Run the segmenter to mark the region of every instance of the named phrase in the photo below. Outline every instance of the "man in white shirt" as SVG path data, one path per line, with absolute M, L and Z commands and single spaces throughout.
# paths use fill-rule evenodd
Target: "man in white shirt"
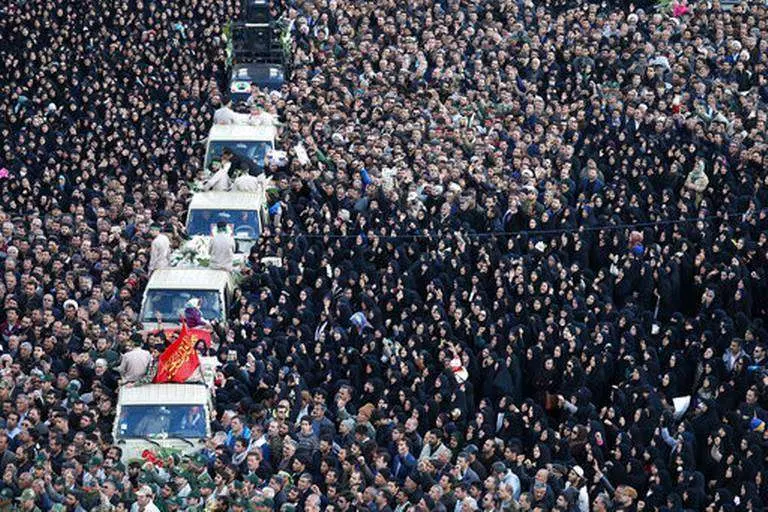
M 136 502 L 131 507 L 130 512 L 159 512 L 158 507 L 153 502 L 153 493 L 151 487 L 144 485 L 136 493 Z
M 203 191 L 211 190 L 216 191 L 229 191 L 231 184 L 228 172 L 229 169 L 222 166 L 220 162 L 216 161 L 212 163 L 212 175 L 206 180 L 202 186 Z
M 571 468 L 568 474 L 568 479 L 565 486 L 565 489 L 572 487 L 578 490 L 578 499 L 577 504 L 580 512 L 589 512 L 589 501 L 588 492 L 586 487 L 585 472 L 580 466 L 576 465 Z
M 217 222 L 217 232 L 213 237 L 211 241 L 210 252 L 210 268 L 232 271 L 233 267 L 233 260 L 235 248 L 235 242 L 233 236 L 227 232 L 227 222 Z
M 241 124 L 239 119 L 242 115 L 234 111 L 231 107 L 231 103 L 226 104 L 215 110 L 213 120 L 214 124 L 228 125 L 233 124 Z
M 748 357 L 746 352 L 742 349 L 742 340 L 738 338 L 733 338 L 730 343 L 728 348 L 722 358 L 726 367 L 729 372 L 732 372 L 737 361 L 743 357 Z
M 150 260 L 148 270 L 150 275 L 157 269 L 170 266 L 171 247 L 170 240 L 162 231 L 160 224 L 153 224 L 150 229 L 153 239 L 151 246 Z

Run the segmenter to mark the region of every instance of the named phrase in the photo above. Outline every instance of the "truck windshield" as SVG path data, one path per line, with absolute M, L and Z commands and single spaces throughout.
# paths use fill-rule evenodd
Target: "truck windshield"
M 210 141 L 208 149 L 208 153 L 206 157 L 206 169 L 210 166 L 212 162 L 220 160 L 221 154 L 225 148 L 229 148 L 232 152 L 235 158 L 243 159 L 246 158 L 252 161 L 258 168 L 263 168 L 265 163 L 265 158 L 268 151 L 273 148 L 271 141 Z
M 148 291 L 142 314 L 142 322 L 155 322 L 159 313 L 165 322 L 174 322 L 184 315 L 184 311 L 188 301 L 193 298 L 201 298 L 201 312 L 204 320 L 209 321 L 223 319 L 222 308 L 218 290 L 190 290 L 168 289 L 153 289 Z
M 119 438 L 163 438 L 170 437 L 203 439 L 207 434 L 205 408 L 201 405 L 178 404 L 180 405 L 122 405 L 118 427 Z
M 253 240 L 259 237 L 259 216 L 257 210 L 225 210 L 201 209 L 199 210 L 190 210 L 188 214 L 187 223 L 187 232 L 189 236 L 200 235 L 211 236 L 215 231 L 217 222 L 223 221 L 231 226 L 234 234 L 238 238 L 250 239 Z

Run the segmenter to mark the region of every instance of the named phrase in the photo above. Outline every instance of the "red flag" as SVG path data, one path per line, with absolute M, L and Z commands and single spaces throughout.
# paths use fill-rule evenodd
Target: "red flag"
M 165 349 L 163 353 L 159 356 L 158 362 L 157 373 L 154 379 L 154 383 L 164 383 L 168 382 L 179 383 L 184 383 L 193 375 L 200 366 L 200 362 L 195 347 L 197 338 L 190 333 L 184 323 L 179 334 L 175 341 Z
M 145 461 L 153 463 L 155 466 L 162 467 L 163 465 L 163 461 L 157 457 L 155 453 L 149 450 L 145 450 L 141 454 L 141 456 Z

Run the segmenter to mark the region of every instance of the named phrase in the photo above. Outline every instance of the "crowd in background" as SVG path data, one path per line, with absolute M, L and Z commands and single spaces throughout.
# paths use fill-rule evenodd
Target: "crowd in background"
M 4 271 L 0 281 L 0 509 L 53 511 L 128 510 L 457 512 L 482 511 L 761 511 L 768 503 L 768 364 L 767 287 L 768 251 L 768 5 L 750 0 L 725 11 L 718 1 L 677 2 L 658 10 L 649 2 L 422 0 L 280 0 L 271 6 L 292 35 L 290 78 L 278 93 L 255 92 L 248 105 L 277 117 L 288 164 L 265 169 L 280 191 L 269 200 L 273 216 L 250 256 L 250 271 L 210 352 L 221 359 L 212 436 L 201 453 L 125 462 L 112 436 L 121 357 L 146 343 L 137 316 L 148 271 L 153 222 L 178 245 L 191 181 L 202 175 L 203 143 L 215 110 L 227 103 L 225 22 L 238 15 L 237 1 L 124 0 L 67 2 L 12 0 L 0 6 L 0 259 Z M 296 157 L 299 142 L 310 160 Z

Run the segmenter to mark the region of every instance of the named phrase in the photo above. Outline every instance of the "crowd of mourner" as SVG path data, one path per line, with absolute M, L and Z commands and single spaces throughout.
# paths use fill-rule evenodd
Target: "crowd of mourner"
M 165 236 L 173 249 L 185 238 L 184 219 L 193 183 L 210 170 L 203 168 L 205 139 L 216 112 L 229 104 L 226 22 L 240 12 L 237 0 L 6 0 L 0 14 L 0 511 L 298 511 L 449 512 L 489 511 L 763 511 L 768 504 L 768 107 L 768 3 L 751 0 L 723 7 L 719 1 L 455 0 L 273 0 L 271 8 L 289 39 L 290 75 L 279 91 L 254 90 L 240 110 L 271 116 L 279 125 L 278 145 L 288 157 L 261 170 L 277 187 L 269 196 L 270 217 L 250 255 L 226 323 L 214 323 L 212 346 L 198 345 L 200 355 L 219 357 L 211 435 L 200 452 L 125 459 L 112 434 L 119 386 L 141 386 L 143 370 L 173 339 L 141 328 L 138 312 L 152 266 L 152 242 Z

